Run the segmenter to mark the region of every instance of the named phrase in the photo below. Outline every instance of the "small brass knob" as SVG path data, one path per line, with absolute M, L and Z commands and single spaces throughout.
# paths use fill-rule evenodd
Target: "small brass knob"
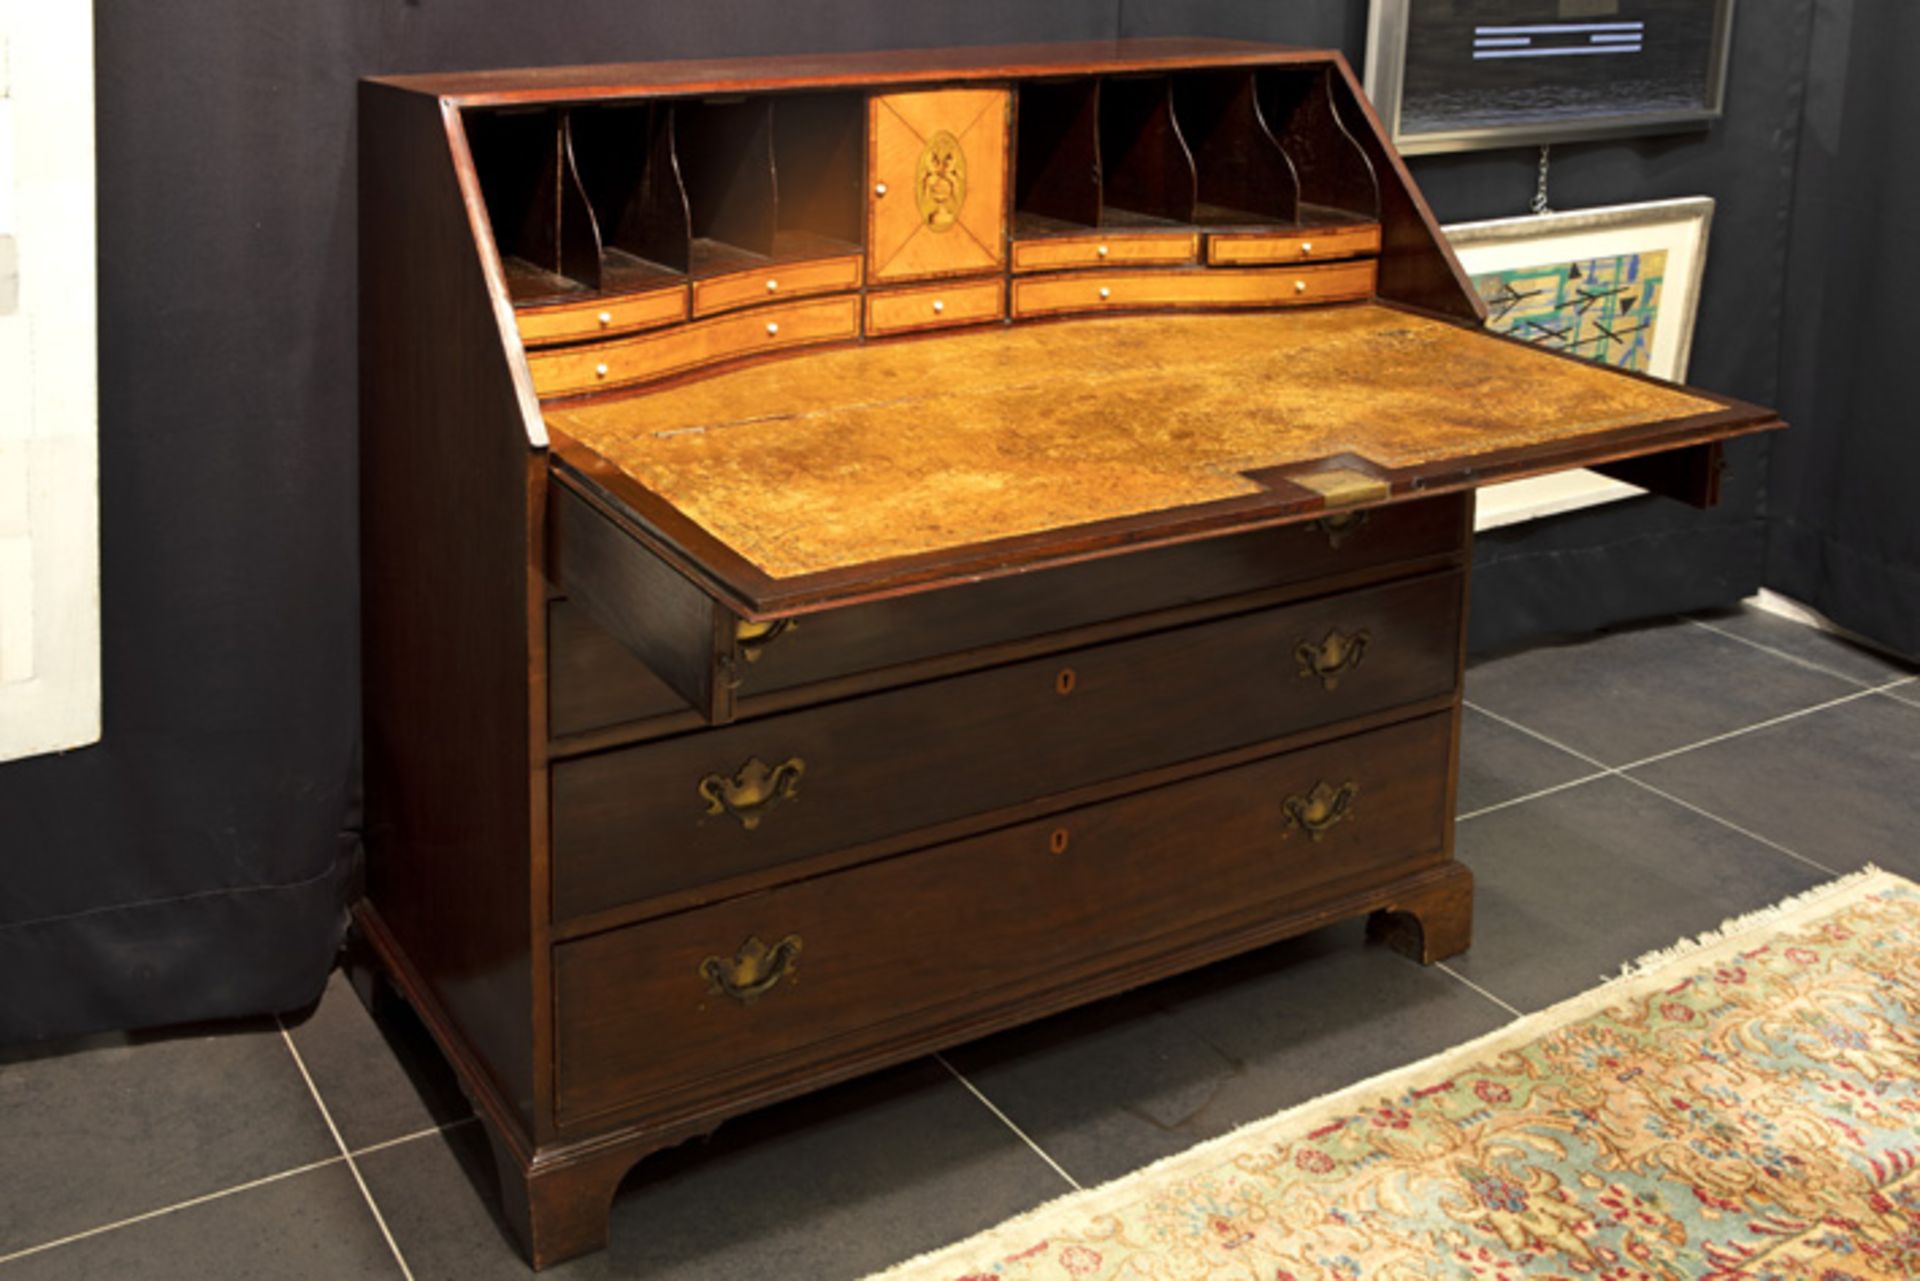
M 1294 289 L 1297 294 L 1304 294 L 1307 289 L 1307 282 L 1303 280 L 1296 280 L 1294 284 Z
M 611 325 L 613 317 L 610 311 L 601 311 L 597 317 L 598 323 L 604 328 Z
M 1109 255 L 1109 247 L 1103 243 L 1097 246 L 1096 252 L 1098 257 L 1104 258 Z
M 766 333 L 770 336 L 778 335 L 779 330 L 779 326 L 777 322 L 769 321 L 766 325 Z
M 877 182 L 874 187 L 874 193 L 876 197 L 884 197 L 888 191 L 887 185 L 883 182 Z
M 1110 288 L 1103 286 L 1098 289 L 1098 297 L 1103 300 L 1109 299 L 1111 295 Z
M 944 302 L 941 300 L 935 300 L 932 304 L 932 310 L 936 315 L 944 312 Z
M 768 293 L 775 293 L 778 288 L 778 283 L 776 279 L 768 279 L 766 282 L 766 288 Z
M 610 371 L 607 363 L 597 363 L 594 370 L 596 377 L 603 378 L 607 377 Z
M 1303 241 L 1300 245 L 1300 252 L 1304 255 L 1311 254 L 1313 250 L 1312 242 L 1308 241 Z

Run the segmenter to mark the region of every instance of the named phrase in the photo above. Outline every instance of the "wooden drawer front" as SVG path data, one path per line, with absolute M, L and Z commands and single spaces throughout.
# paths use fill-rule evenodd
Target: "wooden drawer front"
M 700 316 L 780 299 L 857 289 L 861 282 L 862 261 L 857 255 L 837 258 L 792 262 L 696 280 L 692 286 L 693 315 Z
M 585 302 L 516 310 L 516 321 L 523 343 L 529 347 L 595 338 L 648 329 L 685 319 L 689 311 L 686 286 L 676 286 L 634 295 L 599 298 Z
M 983 1014 L 1176 946 L 1176 936 L 1224 919 L 1309 900 L 1315 887 L 1408 871 L 1442 859 L 1450 717 L 1444 713 L 967 839 L 557 947 L 558 1113 L 567 1122 L 685 1089 L 726 1089 L 797 1070 L 815 1047 L 883 1042 L 964 1014 Z
M 1015 272 L 1088 267 L 1155 265 L 1173 265 L 1193 262 L 1198 254 L 1198 234 L 1049 237 L 1014 241 L 1012 248 L 1012 265 Z
M 1016 278 L 1012 285 L 1012 311 L 1015 318 L 1090 311 L 1193 307 L 1197 308 L 1258 307 L 1362 299 L 1372 296 L 1376 267 L 1368 261 L 1303 267 L 1296 270 L 1167 270 L 1061 274 Z
M 1003 282 L 997 279 L 873 293 L 866 299 L 866 332 L 872 336 L 996 320 L 1005 316 L 1005 292 Z
M 878 282 L 996 269 L 1004 262 L 1009 96 L 1005 89 L 950 89 L 878 95 L 871 99 L 868 212 L 868 278 Z
M 1347 258 L 1379 253 L 1382 233 L 1376 223 L 1285 234 L 1264 233 L 1227 233 L 1208 235 L 1207 262 L 1220 265 L 1245 265 Z
M 559 763 L 552 769 L 555 912 L 573 917 L 996 809 L 1444 694 L 1453 688 L 1461 590 L 1460 574 L 1445 573 L 1074 651 Z M 1323 678 L 1308 671 L 1304 653 L 1325 650 L 1346 663 Z
M 848 296 L 812 302 L 758 308 L 620 341 L 532 353 L 527 356 L 537 394 L 543 397 L 574 395 L 668 376 L 728 359 L 859 335 L 859 298 Z
M 1205 540 L 821 613 L 807 618 L 753 649 L 739 671 L 737 698 L 748 705 L 758 695 L 1170 609 L 1303 583 L 1334 573 L 1358 572 L 1457 550 L 1465 527 L 1465 499 L 1451 495 L 1344 516 Z M 549 645 L 550 732 L 565 735 L 685 710 L 686 705 L 632 654 L 569 601 L 552 606 Z

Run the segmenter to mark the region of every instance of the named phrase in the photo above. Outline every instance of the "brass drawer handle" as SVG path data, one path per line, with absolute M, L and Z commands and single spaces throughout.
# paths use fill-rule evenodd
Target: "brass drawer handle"
M 792 974 L 804 943 L 798 935 L 788 935 L 770 948 L 756 936 L 750 936 L 730 959 L 710 955 L 702 961 L 698 973 L 707 980 L 711 992 L 728 998 L 743 1006 L 749 1006 Z
M 757 828 L 765 814 L 780 802 L 797 798 L 799 783 L 805 772 L 805 763 L 800 757 L 792 757 L 772 768 L 756 756 L 749 759 L 729 778 L 717 773 L 706 775 L 697 786 L 698 794 L 707 801 L 707 815 L 731 814 L 748 831 Z
M 1313 524 L 1326 535 L 1330 548 L 1337 549 L 1354 533 L 1366 524 L 1370 517 L 1370 510 L 1360 510 L 1331 514 L 1318 519 Z
M 1317 841 L 1331 828 L 1349 816 L 1359 789 L 1356 782 L 1348 781 L 1336 788 L 1323 779 L 1306 796 L 1289 794 L 1282 803 L 1287 822 L 1304 830 L 1312 840 Z
M 1303 678 L 1318 678 L 1327 691 L 1335 690 L 1342 676 L 1356 669 L 1361 664 L 1370 640 L 1370 633 L 1365 628 L 1350 634 L 1345 634 L 1334 628 L 1318 644 L 1302 639 L 1295 648 L 1294 655 L 1299 665 L 1298 675 Z
M 757 662 L 766 648 L 781 637 L 797 629 L 799 622 L 796 618 L 784 618 L 769 622 L 757 622 L 742 620 L 736 624 L 735 633 L 738 649 L 748 663 Z

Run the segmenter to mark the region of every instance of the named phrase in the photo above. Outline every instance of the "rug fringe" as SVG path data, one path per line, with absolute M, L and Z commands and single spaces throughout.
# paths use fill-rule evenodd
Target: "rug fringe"
M 1749 932 L 1775 926 L 1846 897 L 1864 895 L 1872 882 L 1920 888 L 1871 864 L 1853 873 L 1814 887 L 1771 906 L 1730 919 L 1711 932 L 1649 953 L 1626 966 L 1621 974 L 1543 1010 L 1520 1016 L 1478 1037 L 1241 1126 L 1094 1187 L 1067 1192 L 1000 1223 L 867 1276 L 863 1281 L 947 1281 L 933 1268 L 968 1270 L 1033 1243 L 1042 1223 L 1070 1213 L 1080 1223 L 1137 1198 L 1136 1186 L 1207 1168 L 1216 1155 L 1256 1140 L 1265 1132 L 1308 1130 L 1325 1117 L 1396 1095 L 1416 1082 L 1459 1060 L 1491 1056 L 1512 1045 L 1525 1044 L 1553 1029 L 1597 1012 L 1656 982 L 1661 969 L 1733 946 Z
M 1667 947 L 1649 951 L 1623 965 L 1617 975 L 1600 977 L 1612 981 L 1629 980 L 1690 958 L 1758 928 L 1771 926 L 1799 912 L 1856 889 L 1868 881 L 1887 875 L 1876 864 L 1868 863 L 1858 870 L 1821 884 L 1766 907 L 1724 920 L 1719 926 L 1689 939 L 1684 938 Z

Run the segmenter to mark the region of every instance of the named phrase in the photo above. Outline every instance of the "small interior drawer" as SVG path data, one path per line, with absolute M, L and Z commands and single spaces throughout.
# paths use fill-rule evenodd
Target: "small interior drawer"
M 1207 236 L 1207 260 L 1209 264 L 1230 266 L 1332 260 L 1378 254 L 1381 244 L 1381 233 L 1378 224 L 1355 224 L 1284 233 L 1258 232 L 1215 233 Z
M 1451 571 L 1099 645 L 556 763 L 552 771 L 554 911 L 560 918 L 575 917 L 1022 803 L 1444 695 L 1454 687 L 1462 579 Z
M 1005 317 L 1005 287 L 998 278 L 984 281 L 952 283 L 938 286 L 891 290 L 869 294 L 866 301 L 866 332 L 871 335 L 883 335 L 997 320 Z
M 1142 234 L 1059 236 L 1014 240 L 1012 247 L 1012 267 L 1015 272 L 1136 265 L 1173 265 L 1193 262 L 1197 256 L 1199 237 L 1197 233 L 1172 235 Z
M 1012 314 L 1016 319 L 1055 314 L 1164 308 L 1234 308 L 1366 299 L 1374 293 L 1375 265 L 1370 261 L 1280 269 L 1227 270 L 1215 269 L 1186 270 L 1174 269 L 1051 274 L 1016 278 L 1012 285 Z
M 1442 860 L 1451 717 L 1442 713 L 918 852 L 560 945 L 555 956 L 559 1112 L 563 1123 L 639 1104 L 690 1081 L 744 1085 L 752 1076 L 794 1072 L 807 1061 L 807 1047 L 875 1041 L 909 1026 L 931 1027 L 960 1003 L 977 1012 L 1021 993 L 1044 992 L 1167 948 L 1185 933 L 1285 904 L 1304 905 L 1316 890 Z
M 518 308 L 515 319 L 523 342 L 529 347 L 605 337 L 654 328 L 685 319 L 688 313 L 687 289 L 683 284 L 630 295 L 608 296 L 556 306 Z
M 858 337 L 861 301 L 851 294 L 814 301 L 755 308 L 619 341 L 529 353 L 528 360 L 537 394 L 544 398 L 580 394 L 661 378 L 721 361 L 809 344 Z
M 857 289 L 861 283 L 862 261 L 856 254 L 834 258 L 773 264 L 696 280 L 692 283 L 692 309 L 694 316 L 704 316 L 740 307 L 798 297 Z

